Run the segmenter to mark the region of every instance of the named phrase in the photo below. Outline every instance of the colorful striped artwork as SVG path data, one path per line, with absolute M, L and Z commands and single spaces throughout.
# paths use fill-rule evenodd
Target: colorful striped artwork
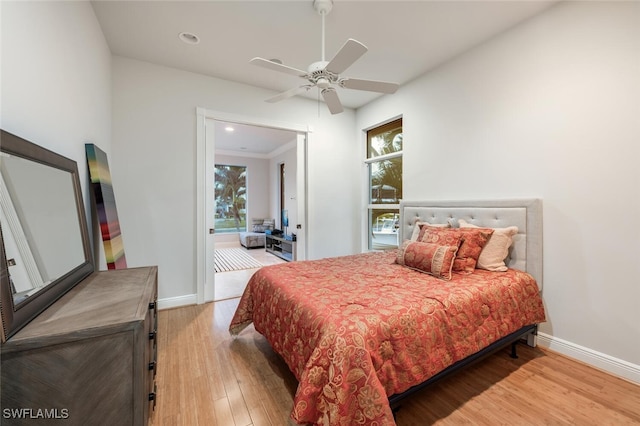
M 94 204 L 98 217 L 105 255 L 108 269 L 123 269 L 127 268 L 125 253 L 116 206 L 115 198 L 111 180 L 111 177 L 106 153 L 99 148 L 94 144 L 85 144 L 86 155 L 91 185 L 92 196 Z

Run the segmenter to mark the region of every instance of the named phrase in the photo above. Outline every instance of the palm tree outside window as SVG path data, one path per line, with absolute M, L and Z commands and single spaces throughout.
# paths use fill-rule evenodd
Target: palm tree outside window
M 246 184 L 246 166 L 221 165 L 215 164 L 215 184 L 214 182 L 216 207 L 215 218 L 215 228 L 217 233 L 226 233 L 246 231 L 246 205 L 247 201 Z

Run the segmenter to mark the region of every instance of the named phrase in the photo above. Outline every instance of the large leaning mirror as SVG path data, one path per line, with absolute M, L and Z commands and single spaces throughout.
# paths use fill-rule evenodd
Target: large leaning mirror
M 79 282 L 94 271 L 87 229 L 84 207 L 76 162 L 5 131 L 1 131 L 0 150 L 0 310 L 2 321 L 2 341 L 6 340 Z

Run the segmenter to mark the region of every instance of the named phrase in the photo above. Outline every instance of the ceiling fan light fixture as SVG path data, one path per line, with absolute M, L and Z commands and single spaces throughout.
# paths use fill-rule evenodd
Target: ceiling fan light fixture
M 331 85 L 330 81 L 327 78 L 321 77 L 316 82 L 317 87 L 323 90 L 329 88 Z
M 338 114 L 344 110 L 338 95 L 336 88 L 370 91 L 386 94 L 394 93 L 398 89 L 398 84 L 388 82 L 341 77 L 341 73 L 348 68 L 368 50 L 365 45 L 356 40 L 349 38 L 333 57 L 330 61 L 325 60 L 325 17 L 331 10 L 333 6 L 333 0 L 313 0 L 313 8 L 322 16 L 321 60 L 311 63 L 306 71 L 285 65 L 280 60 L 257 57 L 250 59 L 250 63 L 267 69 L 292 75 L 305 79 L 307 83 L 278 94 L 266 100 L 266 102 L 273 103 L 295 96 L 317 86 L 331 114 Z

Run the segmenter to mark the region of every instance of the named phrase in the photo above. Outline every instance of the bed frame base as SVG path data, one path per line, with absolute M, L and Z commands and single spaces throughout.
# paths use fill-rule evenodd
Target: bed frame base
M 407 397 L 453 374 L 466 367 L 471 365 L 504 348 L 511 345 L 511 352 L 510 357 L 517 358 L 516 346 L 521 339 L 526 338 L 527 342 L 530 346 L 535 346 L 535 338 L 531 339 L 537 334 L 537 324 L 532 324 L 524 327 L 502 338 L 478 352 L 454 364 L 422 383 L 412 387 L 402 393 L 393 395 L 389 397 L 389 403 L 394 414 L 398 411 L 400 402 Z

